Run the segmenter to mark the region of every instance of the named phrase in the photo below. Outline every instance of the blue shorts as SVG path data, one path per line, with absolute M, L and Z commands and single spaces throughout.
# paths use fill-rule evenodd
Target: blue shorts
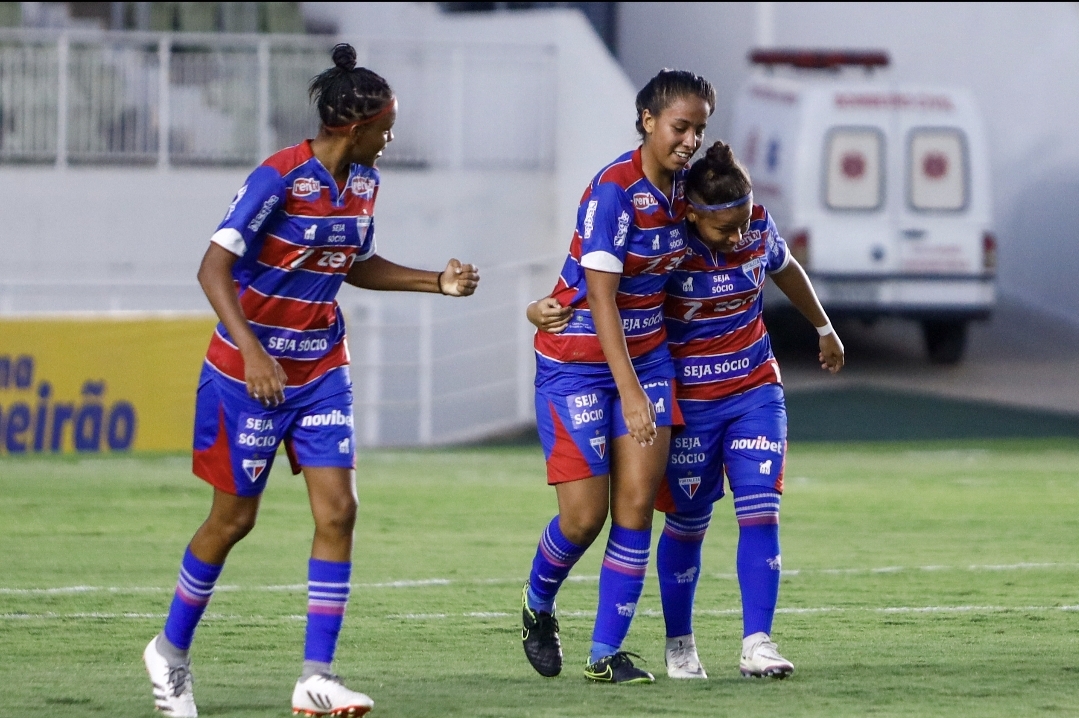
M 564 372 L 561 376 L 538 387 L 535 396 L 538 431 L 546 460 L 548 484 L 558 484 L 608 474 L 610 470 L 610 446 L 614 439 L 628 433 L 622 414 L 622 405 L 613 379 L 610 375 L 597 377 Z M 655 408 L 657 426 L 682 426 L 682 419 L 673 389 L 673 366 L 669 360 L 637 368 L 638 379 Z
M 340 367 L 303 386 L 287 389 L 285 403 L 269 409 L 248 396 L 245 385 L 204 364 L 196 399 L 193 470 L 196 475 L 222 491 L 239 496 L 257 496 L 263 492 L 279 446 L 284 443 L 294 474 L 303 466 L 355 468 L 355 464 L 351 382 L 347 367 Z
M 656 509 L 665 512 L 701 512 L 724 495 L 724 474 L 733 490 L 745 487 L 760 487 L 782 492 L 787 442 L 787 420 L 782 388 L 779 384 L 768 384 L 731 399 L 712 401 L 683 401 L 681 405 L 686 425 L 684 430 L 672 440 L 665 481 L 657 494 Z

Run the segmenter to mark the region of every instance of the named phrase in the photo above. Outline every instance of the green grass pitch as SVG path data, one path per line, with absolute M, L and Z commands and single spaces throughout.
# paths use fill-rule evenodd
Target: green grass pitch
M 695 629 L 710 681 L 685 683 L 667 680 L 663 664 L 663 627 L 654 572 L 650 574 L 626 648 L 641 653 L 657 677 L 655 686 L 591 685 L 580 676 L 590 636 L 602 546 L 592 547 L 559 597 L 567 667 L 558 679 L 543 679 L 531 672 L 519 644 L 519 597 L 540 530 L 556 509 L 537 447 L 362 454 L 357 471 L 362 512 L 357 532 L 353 596 L 340 645 L 337 668 L 351 686 L 369 693 L 377 701 L 373 716 L 769 716 L 956 715 L 1004 716 L 1079 713 L 1079 443 L 1073 439 L 900 444 L 799 444 L 791 448 L 781 520 L 784 574 L 773 638 L 798 669 L 787 681 L 743 681 L 737 671 L 741 632 L 737 584 L 733 577 L 736 529 L 729 497 L 720 502 L 706 544 Z M 183 546 L 208 509 L 210 489 L 190 474 L 185 457 L 0 460 L 0 716 L 152 716 L 152 700 L 140 658 L 142 647 L 163 623 Z M 193 648 L 196 696 L 203 717 L 285 716 L 299 665 L 304 627 L 306 560 L 312 528 L 303 485 L 278 462 L 255 530 L 233 553 Z

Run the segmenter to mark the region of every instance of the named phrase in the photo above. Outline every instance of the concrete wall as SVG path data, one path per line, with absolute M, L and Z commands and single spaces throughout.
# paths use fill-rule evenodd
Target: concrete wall
M 132 309 L 209 310 L 194 277 L 209 238 L 245 178 L 247 170 L 177 169 L 170 170 L 6 168 L 0 170 L 0 192 L 5 196 L 0 241 L 5 260 L 0 263 L 0 312 Z M 554 182 L 548 174 L 504 171 L 422 171 L 392 170 L 384 172 L 377 210 L 377 239 L 380 253 L 391 260 L 420 267 L 440 268 L 451 255 L 486 266 L 544 254 L 555 232 Z
M 1000 244 L 1000 287 L 1003 292 L 1071 322 L 1079 321 L 1079 287 L 1072 278 L 1079 273 L 1079 253 L 1076 249 L 1079 207 L 1074 199 L 1079 188 L 1079 133 L 1074 122 L 1079 110 L 1079 7 L 1074 3 L 975 4 L 797 3 L 620 3 L 620 62 L 638 86 L 663 66 L 691 68 L 715 82 L 721 98 L 708 135 L 723 138 L 730 129 L 731 95 L 750 75 L 745 53 L 759 43 L 799 47 L 878 48 L 889 50 L 893 65 L 885 76 L 903 82 L 965 86 L 973 91 L 987 120 L 990 141 L 997 231 Z

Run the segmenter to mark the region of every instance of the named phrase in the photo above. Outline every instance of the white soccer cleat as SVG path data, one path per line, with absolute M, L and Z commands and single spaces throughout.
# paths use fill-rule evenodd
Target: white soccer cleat
M 374 702 L 368 695 L 347 689 L 336 675 L 316 674 L 303 681 L 297 681 L 292 698 L 293 715 L 303 714 L 307 716 L 363 716 L 373 708 Z
M 672 679 L 707 679 L 707 675 L 699 659 L 693 634 L 666 639 L 665 661 L 667 668 L 668 677 Z
M 778 653 L 777 646 L 768 635 L 762 632 L 758 632 L 744 638 L 740 664 L 740 670 L 743 677 L 771 677 L 782 679 L 792 674 L 794 670 L 793 664 Z
M 166 659 L 157 649 L 157 635 L 146 646 L 142 656 L 152 684 L 156 709 L 164 714 L 173 718 L 197 718 L 198 714 L 193 697 L 193 682 L 189 662 L 176 666 L 170 666 Z

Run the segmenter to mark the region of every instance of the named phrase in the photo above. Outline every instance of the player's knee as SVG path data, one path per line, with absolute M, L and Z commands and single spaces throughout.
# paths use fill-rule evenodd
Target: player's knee
M 634 494 L 619 497 L 617 504 L 612 510 L 612 517 L 615 523 L 625 528 L 636 530 L 643 530 L 651 528 L 655 501 L 652 496 Z
M 240 512 L 227 516 L 217 516 L 213 522 L 215 531 L 225 544 L 232 545 L 238 542 L 248 535 L 255 525 L 257 516 L 256 512 Z
M 601 531 L 607 518 L 607 507 L 605 504 L 600 511 L 600 507 L 589 507 L 574 511 L 560 514 L 559 527 L 565 537 L 571 542 L 579 546 L 589 546 L 594 541 Z
M 358 509 L 358 503 L 355 497 L 350 497 L 336 502 L 331 510 L 323 510 L 316 518 L 316 530 L 323 535 L 337 537 L 351 536 L 355 526 Z

